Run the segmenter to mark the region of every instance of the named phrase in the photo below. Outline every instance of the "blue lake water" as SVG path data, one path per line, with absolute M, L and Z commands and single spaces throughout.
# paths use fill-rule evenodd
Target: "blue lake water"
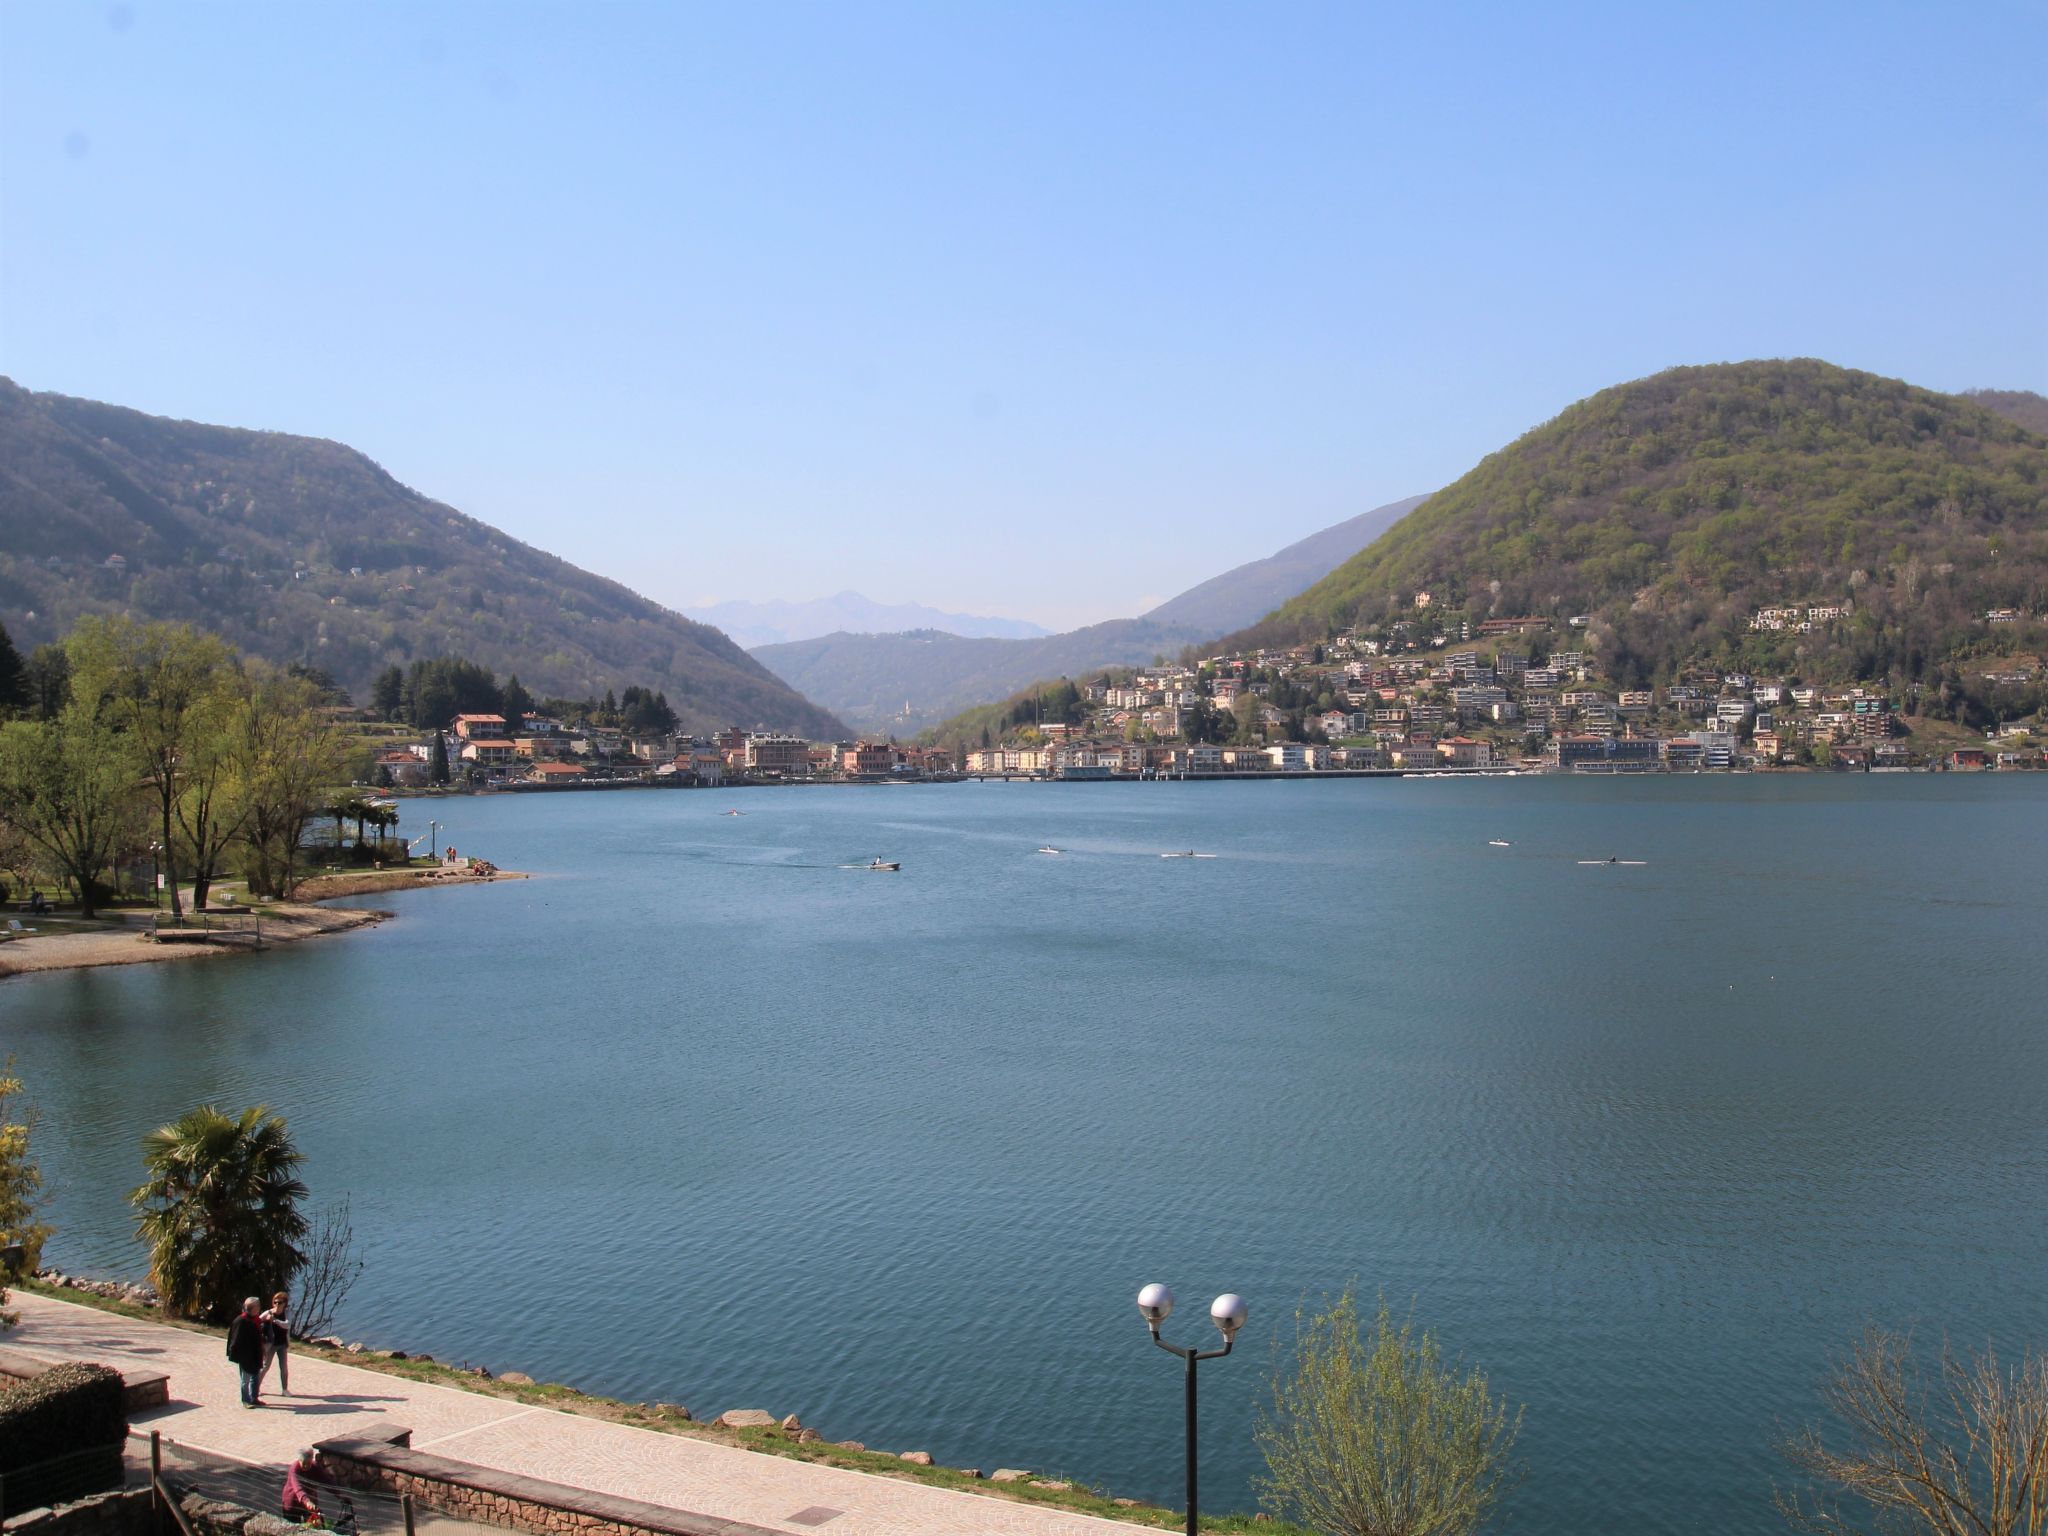
M 123 1197 L 139 1179 L 139 1136 L 198 1101 L 267 1102 L 289 1115 L 317 1198 L 350 1192 L 367 1269 L 342 1318 L 346 1335 L 634 1398 L 798 1413 L 828 1435 L 974 1466 L 1036 1466 L 1123 1493 L 1179 1501 L 1179 1365 L 1149 1345 L 1131 1296 L 1157 1278 L 1182 1297 L 1169 1335 L 1200 1337 L 1210 1296 L 1242 1291 L 1253 1317 L 1234 1357 L 1203 1368 L 1205 1504 L 1250 1507 L 1255 1405 L 1297 1303 L 1354 1282 L 1429 1326 L 1527 1410 L 1514 1528 L 1537 1533 L 1769 1530 L 1776 1429 L 1810 1414 L 1814 1376 L 1871 1319 L 2012 1347 L 2048 1342 L 2048 779 L 2005 775 L 850 788 L 505 797 L 439 803 L 444 839 L 539 879 L 391 898 L 399 921 L 246 959 L 17 979 L 0 984 L 0 1039 L 41 1101 L 57 1263 L 90 1273 L 140 1270 Z M 846 869 L 878 854 L 904 862 L 896 876 Z M 1581 867 L 1613 853 L 1645 867 Z

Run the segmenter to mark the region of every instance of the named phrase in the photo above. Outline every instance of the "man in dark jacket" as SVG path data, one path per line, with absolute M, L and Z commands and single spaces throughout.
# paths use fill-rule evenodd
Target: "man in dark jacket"
M 260 1318 L 260 1298 L 251 1297 L 246 1299 L 242 1310 L 228 1328 L 225 1354 L 239 1367 L 241 1400 L 244 1407 L 262 1407 L 258 1392 L 263 1360 L 263 1324 Z

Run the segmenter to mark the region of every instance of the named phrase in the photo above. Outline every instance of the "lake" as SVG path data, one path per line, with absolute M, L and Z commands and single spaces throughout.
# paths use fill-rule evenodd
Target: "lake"
M 1181 1368 L 1149 1344 L 1132 1295 L 1155 1279 L 1180 1295 L 1168 1337 L 1200 1340 L 1215 1293 L 1244 1293 L 1252 1316 L 1234 1357 L 1202 1367 L 1205 1505 L 1250 1507 L 1253 1415 L 1297 1304 L 1351 1284 L 1429 1327 L 1527 1411 L 1513 1528 L 1539 1533 L 1769 1530 L 1777 1428 L 1811 1415 L 1815 1377 L 1870 1319 L 2013 1349 L 2048 1335 L 2048 777 L 1952 775 L 933 786 L 504 796 L 406 805 L 407 824 L 537 879 L 392 897 L 394 923 L 241 959 L 26 978 L 0 983 L 0 1041 L 41 1103 L 55 1264 L 83 1273 L 139 1273 L 124 1196 L 140 1180 L 139 1137 L 197 1102 L 268 1103 L 289 1116 L 316 1200 L 350 1193 L 366 1272 L 341 1317 L 344 1335 L 630 1398 L 798 1413 L 825 1434 L 965 1465 L 1034 1467 L 1136 1497 L 1180 1499 Z M 896 875 L 849 869 L 877 855 L 903 861 Z

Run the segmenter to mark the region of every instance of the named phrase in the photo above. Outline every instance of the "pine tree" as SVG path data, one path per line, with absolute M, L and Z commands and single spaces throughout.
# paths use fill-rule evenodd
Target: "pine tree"
M 433 738 L 430 761 L 430 778 L 435 785 L 446 785 L 450 779 L 450 767 L 446 747 L 445 737 L 437 729 Z
M 31 696 L 25 666 L 4 625 L 0 625 L 0 717 L 24 708 L 30 701 Z

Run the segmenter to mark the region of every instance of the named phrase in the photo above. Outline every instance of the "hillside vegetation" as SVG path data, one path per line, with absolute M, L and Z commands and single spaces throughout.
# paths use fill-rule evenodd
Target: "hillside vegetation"
M 120 614 L 203 625 L 253 656 L 320 668 L 362 700 L 374 674 L 421 658 L 460 654 L 500 673 L 517 673 L 535 693 L 584 699 L 633 684 L 659 690 L 687 727 L 706 728 L 735 723 L 831 737 L 844 729 L 721 634 L 417 493 L 350 448 L 329 441 L 168 420 L 86 400 L 28 392 L 0 378 L 0 615 L 23 646 L 55 640 L 86 614 Z
M 2029 391 L 1979 389 L 1962 392 L 1962 397 L 2037 433 L 2048 436 L 2048 397 Z
M 1428 611 L 1432 626 L 1527 614 L 1576 619 L 1618 680 L 1655 679 L 1691 662 L 1742 661 L 1824 677 L 1923 676 L 1961 656 L 2033 641 L 2048 600 L 2048 440 L 1975 402 L 1809 359 L 1681 368 L 1598 393 L 1491 456 L 1354 558 L 1224 648 L 1298 642 Z M 1844 604 L 1849 613 L 1813 630 L 1756 635 L 1749 623 L 1761 607 Z M 2014 626 L 1991 636 L 1986 614 L 2016 609 Z

